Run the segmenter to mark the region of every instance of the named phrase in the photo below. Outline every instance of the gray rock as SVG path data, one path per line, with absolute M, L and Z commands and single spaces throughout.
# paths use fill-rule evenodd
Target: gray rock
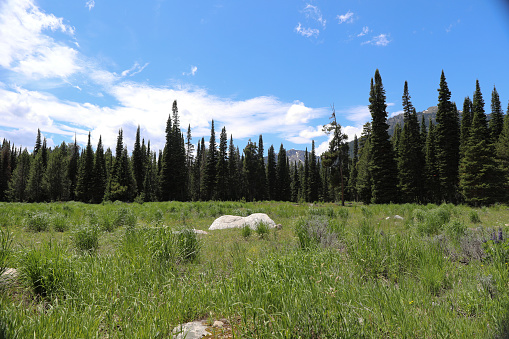
M 241 228 L 247 225 L 252 229 L 256 231 L 258 224 L 262 223 L 266 224 L 270 228 L 275 228 L 276 226 L 275 222 L 266 214 L 262 213 L 256 213 L 250 215 L 246 217 L 227 215 L 222 216 L 216 219 L 209 228 L 209 230 L 214 230 L 234 228 Z
M 398 215 L 396 215 L 395 214 L 394 219 L 403 220 L 404 218 Z
M 208 326 L 201 321 L 195 321 L 182 324 L 174 328 L 172 332 L 173 334 L 173 339 L 198 339 L 211 334 L 207 329 Z
M 5 272 L 0 275 L 0 285 L 6 284 L 5 285 L 14 283 L 15 282 L 17 277 L 18 277 L 18 273 L 16 269 L 12 268 L 7 268 Z

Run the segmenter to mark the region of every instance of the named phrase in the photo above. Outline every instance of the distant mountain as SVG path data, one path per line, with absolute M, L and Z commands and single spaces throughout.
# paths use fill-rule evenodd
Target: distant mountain
M 286 151 L 287 157 L 289 160 L 290 164 L 293 164 L 295 161 L 298 165 L 300 163 L 304 163 L 305 159 L 305 151 L 301 150 L 300 150 L 291 149 Z M 268 157 L 264 157 L 265 164 L 267 161 Z M 276 162 L 277 164 L 278 154 L 276 154 Z
M 436 114 L 438 110 L 438 106 L 432 106 L 427 109 L 423 111 L 417 113 L 418 121 L 420 125 L 422 120 L 422 116 L 424 115 L 425 121 L 427 128 L 429 125 L 429 119 L 431 118 L 434 124 L 436 124 Z M 398 122 L 402 128 L 405 114 L 399 114 L 387 119 L 387 124 L 388 122 L 389 127 L 388 131 L 390 136 L 392 136 L 394 132 L 395 127 Z M 460 113 L 461 115 L 461 110 Z

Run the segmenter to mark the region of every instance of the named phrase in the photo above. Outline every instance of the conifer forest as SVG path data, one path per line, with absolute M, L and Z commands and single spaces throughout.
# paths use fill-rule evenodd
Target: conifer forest
M 190 125 L 186 130 L 180 125 L 177 101 L 174 102 L 166 124 L 166 142 L 163 150 L 152 150 L 149 140 L 144 139 L 138 126 L 135 143 L 130 150 L 123 140 L 123 131 L 119 130 L 115 149 L 104 148 L 100 137 L 97 145 L 92 145 L 89 138 L 86 147 L 82 148 L 76 143 L 64 143 L 51 149 L 46 144 L 46 140 L 38 130 L 33 150 L 19 148 L 4 138 L 1 149 L 0 170 L 0 201 L 16 202 L 80 201 L 87 203 L 100 203 L 104 201 L 144 202 L 159 201 L 255 201 L 268 200 L 302 202 L 360 201 L 366 204 L 403 203 L 465 203 L 476 207 L 509 202 L 509 114 L 504 114 L 497 90 L 493 87 L 490 107 L 486 107 L 478 80 L 472 98 L 466 96 L 460 110 L 451 99 L 451 94 L 443 71 L 439 82 L 436 121 L 418 121 L 416 110 L 411 101 L 409 83 L 404 83 L 402 97 L 404 116 L 402 125 L 396 125 L 393 135 L 389 137 L 388 130 L 385 91 L 380 73 L 377 69 L 370 85 L 369 104 L 372 120 L 364 125 L 362 134 L 349 144 L 336 119 L 334 110 L 329 124 L 323 130 L 332 135 L 328 151 L 318 156 L 313 142 L 303 162 L 291 162 L 287 159 L 284 145 L 269 145 L 266 159 L 262 134 L 257 141 L 249 141 L 241 152 L 223 126 L 218 134 L 212 120 L 209 140 L 201 138 L 195 146 Z

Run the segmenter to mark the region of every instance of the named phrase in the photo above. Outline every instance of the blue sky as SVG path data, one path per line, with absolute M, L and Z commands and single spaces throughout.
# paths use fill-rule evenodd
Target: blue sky
M 214 0 L 210 1 L 24 0 L 0 0 L 0 136 L 32 150 L 38 127 L 51 145 L 73 140 L 75 132 L 79 143 L 84 144 L 90 130 L 94 148 L 101 134 L 106 146 L 114 147 L 119 128 L 124 128 L 124 142 L 132 150 L 136 127 L 140 124 L 143 136 L 156 149 L 164 146 L 164 129 L 173 100 L 177 100 L 183 129 L 190 123 L 195 144 L 203 135 L 207 141 L 210 135 L 210 121 L 214 118 L 217 138 L 223 125 L 241 149 L 250 138 L 255 142 L 262 133 L 266 150 L 271 143 L 277 150 L 282 141 L 286 149 L 311 147 L 313 138 L 319 151 L 327 149 L 327 137 L 321 131 L 321 126 L 327 123 L 333 103 L 339 122 L 351 139 L 370 118 L 368 104 L 370 79 L 378 67 L 386 90 L 389 116 L 400 113 L 404 80 L 408 81 L 413 103 L 418 111 L 437 104 L 440 73 L 444 70 L 454 100 L 461 109 L 464 96 L 472 96 L 477 78 L 480 82 L 488 114 L 492 88 L 495 84 L 505 109 L 509 98 L 509 5 L 503 0 L 399 1 L 250 1 Z

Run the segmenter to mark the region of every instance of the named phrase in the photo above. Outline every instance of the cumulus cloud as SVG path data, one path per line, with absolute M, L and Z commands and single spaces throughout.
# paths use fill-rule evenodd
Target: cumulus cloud
M 320 32 L 319 29 L 307 28 L 302 27 L 301 23 L 299 22 L 297 26 L 295 27 L 295 31 L 305 37 L 309 37 L 318 36 Z
M 94 0 L 91 0 L 87 1 L 85 6 L 88 7 L 89 11 L 90 11 L 94 8 L 95 4 L 95 1 Z
M 74 36 L 74 28 L 63 23 L 63 19 L 43 12 L 30 0 L 7 0 L 3 5 L 0 14 L 0 30 L 2 34 L 0 41 L 0 66 L 32 79 L 47 78 L 65 78 L 77 72 L 81 69 L 76 50 L 62 43 L 56 41 L 44 33 L 44 31 L 60 31 L 71 36 Z
M 361 44 L 369 44 L 377 46 L 381 46 L 383 47 L 388 45 L 391 41 L 388 36 L 387 34 L 380 34 L 380 35 L 373 37 L 373 39 L 364 42 Z
M 324 29 L 326 28 L 326 19 L 324 19 L 322 14 L 319 8 L 310 4 L 306 4 L 306 6 L 303 11 L 308 19 L 309 18 L 310 18 L 317 21 L 317 22 L 321 24 Z
M 354 13 L 350 11 L 348 11 L 348 12 L 342 15 L 337 15 L 338 22 L 339 24 L 346 23 L 353 23 L 354 21 L 354 17 L 353 19 Z

